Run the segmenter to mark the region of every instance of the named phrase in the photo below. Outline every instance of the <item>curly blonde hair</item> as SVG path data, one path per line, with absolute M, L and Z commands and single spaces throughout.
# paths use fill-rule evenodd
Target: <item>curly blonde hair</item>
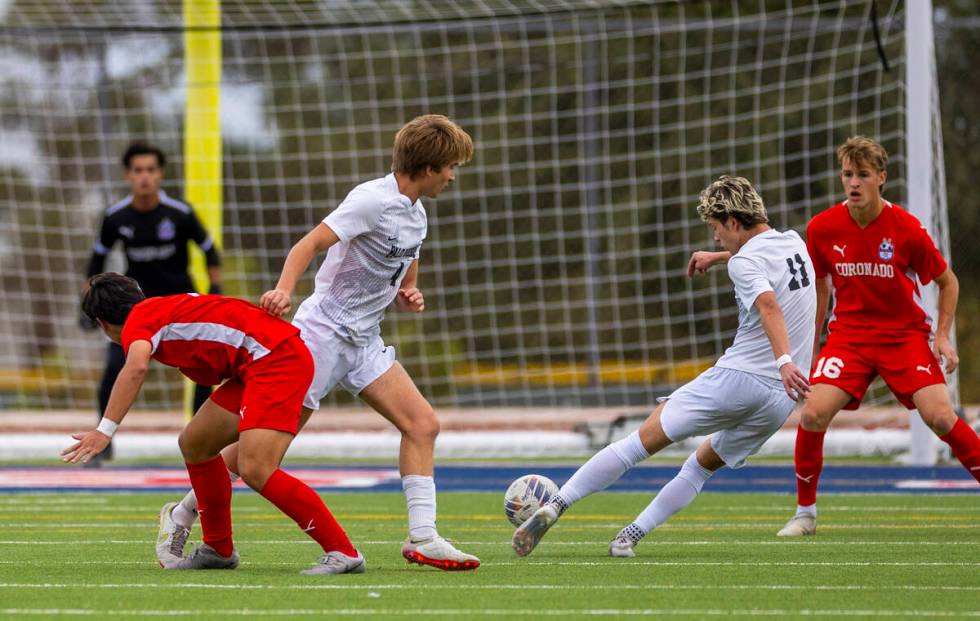
M 702 191 L 699 196 L 700 200 L 697 211 L 702 220 L 706 222 L 712 217 L 724 223 L 730 217 L 734 218 L 746 228 L 751 228 L 757 224 L 768 223 L 768 217 L 762 198 L 746 178 L 727 175 L 722 175 Z

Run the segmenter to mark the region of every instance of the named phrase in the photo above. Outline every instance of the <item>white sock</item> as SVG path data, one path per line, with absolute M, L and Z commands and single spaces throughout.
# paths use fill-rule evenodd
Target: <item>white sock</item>
M 176 523 L 181 525 L 188 529 L 192 528 L 194 523 L 198 517 L 196 493 L 191 489 L 180 502 L 172 511 L 172 518 Z M 229 470 L 228 472 L 231 483 L 234 484 L 241 476 Z
M 193 490 L 190 490 L 180 502 L 174 508 L 171 515 L 172 519 L 177 523 L 190 530 L 198 517 L 196 496 Z
M 665 485 L 645 510 L 638 516 L 634 522 L 644 533 L 648 533 L 658 526 L 662 524 L 673 515 L 690 504 L 700 492 L 704 484 L 711 476 L 713 472 L 703 467 L 697 462 L 696 454 L 692 453 L 686 461 L 677 475 Z
M 609 445 L 596 454 L 573 474 L 571 478 L 561 488 L 554 502 L 564 509 L 581 499 L 591 494 L 604 489 L 617 480 L 631 467 L 650 456 L 643 446 L 637 431 L 622 439 Z
M 405 494 L 408 512 L 409 537 L 415 541 L 430 539 L 437 535 L 436 526 L 436 494 L 433 476 L 413 475 L 404 475 L 402 479 L 402 486 Z
M 807 506 L 798 505 L 796 516 L 809 516 L 815 518 L 817 513 L 815 504 Z

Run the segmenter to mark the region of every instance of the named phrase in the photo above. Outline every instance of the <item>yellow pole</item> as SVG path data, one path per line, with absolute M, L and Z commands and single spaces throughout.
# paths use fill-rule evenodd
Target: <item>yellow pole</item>
M 186 80 L 186 91 L 184 137 L 184 181 L 185 195 L 220 250 L 222 245 L 222 151 L 220 109 L 220 89 L 222 64 L 220 0 L 183 0 L 184 36 L 184 61 Z M 204 257 L 197 246 L 190 244 L 191 275 L 198 291 L 206 292 L 209 284 Z M 188 417 L 192 415 L 193 385 L 187 382 L 185 386 L 185 401 Z

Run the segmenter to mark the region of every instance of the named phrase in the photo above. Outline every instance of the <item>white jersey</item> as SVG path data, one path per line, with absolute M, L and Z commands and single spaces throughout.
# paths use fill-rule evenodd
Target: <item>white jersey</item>
M 816 300 L 814 271 L 805 244 L 795 231 L 781 232 L 771 229 L 751 238 L 728 262 L 728 271 L 735 288 L 735 297 L 739 311 L 739 326 L 733 343 L 715 365 L 773 378 L 780 379 L 770 342 L 762 326 L 759 311 L 754 304 L 758 296 L 769 291 L 773 292 L 783 315 L 789 338 L 792 360 L 805 373 L 809 373 L 815 330 Z
M 365 346 L 380 334 L 380 324 L 385 310 L 392 302 L 411 263 L 419 257 L 420 248 L 427 232 L 427 217 L 421 201 L 412 202 L 400 192 L 394 174 L 363 183 L 354 188 L 339 206 L 322 221 L 340 238 L 328 251 L 315 279 L 315 292 L 320 309 L 340 336 L 355 345 Z

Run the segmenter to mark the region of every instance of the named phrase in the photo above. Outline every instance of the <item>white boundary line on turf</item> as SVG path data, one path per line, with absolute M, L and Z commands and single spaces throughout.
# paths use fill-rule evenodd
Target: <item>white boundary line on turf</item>
M 818 541 L 798 539 L 782 541 L 669 541 L 658 540 L 651 544 L 658 547 L 673 546 L 957 546 L 972 543 L 959 541 Z M 119 544 L 148 545 L 153 543 L 152 539 L 142 540 L 116 541 L 74 541 L 70 539 L 55 541 L 0 540 L 0 545 L 58 545 L 67 544 L 97 545 L 106 543 Z M 254 541 L 238 538 L 243 546 L 260 545 L 309 544 L 309 539 L 295 539 L 279 541 Z M 604 546 L 606 541 L 550 541 L 546 546 Z M 465 541 L 453 540 L 461 546 L 507 546 L 509 541 Z M 355 542 L 360 545 L 402 545 L 406 541 L 400 540 L 380 541 L 365 540 Z M 0 564 L 15 562 L 0 559 Z
M 886 590 L 909 591 L 947 591 L 970 592 L 980 591 L 980 586 L 875 585 L 736 585 L 626 584 L 604 585 L 504 584 L 491 585 L 449 584 L 377 584 L 371 585 L 349 584 L 313 584 L 267 585 L 185 583 L 134 583 L 130 584 L 88 583 L 0 583 L 0 589 L 51 589 L 74 588 L 99 589 L 172 589 L 257 590 L 377 590 L 522 590 L 526 589 L 566 591 L 589 590 L 643 590 L 656 589 L 679 590 L 806 590 L 829 591 L 871 591 Z
M 216 615 L 251 617 L 268 616 L 305 616 L 326 617 L 330 615 L 355 616 L 410 616 L 417 617 L 443 615 L 468 616 L 513 616 L 522 614 L 521 609 L 461 609 L 457 608 L 445 609 L 431 608 L 427 609 L 375 608 L 351 609 L 220 609 L 116 610 L 69 608 L 0 608 L 0 615 L 37 616 L 41 615 L 90 616 L 166 617 Z M 551 608 L 534 611 L 536 616 L 562 617 L 570 615 L 591 616 L 683 616 L 687 617 L 722 616 L 772 616 L 793 618 L 804 616 L 861 617 L 880 617 L 893 618 L 898 616 L 936 618 L 961 617 L 980 617 L 980 611 L 924 610 L 828 609 L 721 609 L 717 608 L 659 609 L 555 609 Z
M 664 546 L 792 546 L 833 546 L 850 545 L 873 546 L 953 546 L 966 545 L 966 542 L 958 541 L 935 542 L 923 541 L 855 541 L 851 540 L 831 541 L 816 541 L 800 538 L 781 541 L 731 541 L 719 540 L 673 541 L 657 540 L 655 544 L 659 547 Z M 88 540 L 0 540 L 0 545 L 149 545 L 154 542 L 150 538 L 134 540 L 108 539 Z M 311 545 L 311 539 L 261 540 L 238 539 L 243 546 L 274 545 Z M 564 541 L 548 542 L 545 547 L 558 546 L 604 546 L 608 542 L 597 540 L 595 541 Z M 509 546 L 510 540 L 502 539 L 498 541 L 476 541 L 454 540 L 454 543 L 463 546 Z M 401 545 L 405 540 L 357 540 L 357 545 Z M 98 527 L 103 526 L 98 524 L 81 524 L 85 527 Z M 152 531 L 156 526 L 146 528 Z

